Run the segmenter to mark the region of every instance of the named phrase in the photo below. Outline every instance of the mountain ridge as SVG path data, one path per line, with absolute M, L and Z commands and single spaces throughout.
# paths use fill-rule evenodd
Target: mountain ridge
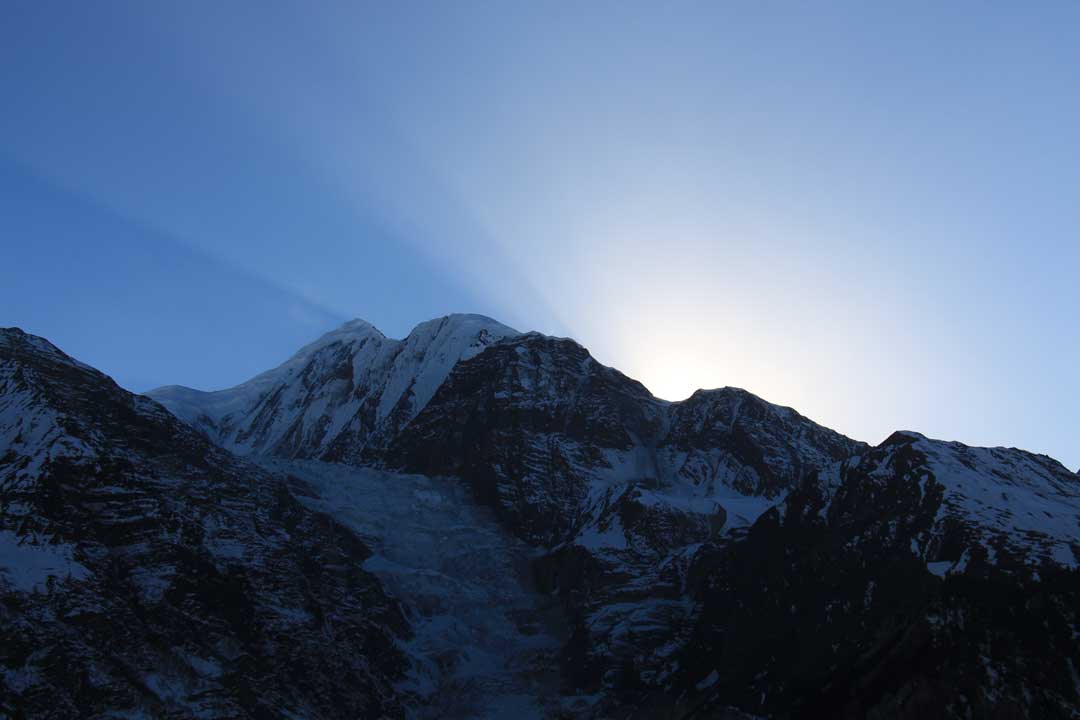
M 671 717 L 862 717 L 874 714 L 919 719 L 935 708 L 953 708 L 945 716 L 1071 717 L 1080 706 L 1080 683 L 1072 682 L 1080 656 L 1080 477 L 1052 458 L 1012 448 L 977 448 L 899 430 L 875 446 L 853 440 L 740 388 L 701 389 L 682 402 L 657 399 L 640 382 L 598 362 L 575 340 L 518 332 L 473 315 L 432 320 L 403 341 L 388 341 L 367 324 L 344 327 L 305 346 L 247 398 L 242 417 L 193 417 L 191 435 L 216 441 L 224 458 L 236 443 L 254 462 L 302 459 L 304 469 L 330 497 L 337 495 L 329 468 L 354 465 L 365 483 L 437 476 L 466 488 L 474 502 L 492 509 L 494 519 L 529 546 L 530 587 L 559 606 L 567 631 L 558 654 L 562 714 L 587 718 L 631 718 L 637 708 Z M 81 573 L 60 550 L 50 561 L 77 582 Z M 160 405 L 148 399 L 130 401 L 167 416 L 168 392 Z M 0 438 L 14 449 L 30 434 L 12 430 Z M 62 351 L 36 338 L 30 344 L 46 357 Z M 23 461 L 0 458 L 0 481 Z M 431 594 L 427 585 L 420 603 L 441 602 Z
M 418 325 L 402 340 L 391 340 L 367 321 L 353 320 L 309 343 L 280 365 L 234 387 L 216 391 L 200 391 L 180 386 L 166 386 L 147 393 L 219 444 L 242 455 L 266 452 L 284 457 L 310 458 L 325 452 L 341 433 L 352 441 L 374 439 L 393 432 L 423 406 L 457 360 L 480 350 L 488 343 L 518 332 L 481 315 L 458 314 L 441 317 Z
M 536 331 L 521 332 L 513 329 L 488 316 L 474 313 L 452 313 L 419 323 L 401 340 L 393 340 L 371 323 L 361 318 L 354 318 L 325 333 L 304 346 L 282 363 L 237 385 L 215 390 L 203 390 L 181 385 L 164 385 L 141 393 L 158 400 L 182 419 L 190 423 L 201 409 L 226 399 L 236 391 L 258 385 L 288 365 L 307 358 L 311 351 L 318 349 L 335 340 L 354 335 L 357 328 L 374 336 L 402 343 L 425 327 L 459 318 L 471 319 L 503 329 L 503 337 L 534 335 L 555 340 L 565 340 L 586 348 L 574 338 L 547 335 Z M 746 393 L 777 408 L 807 417 L 793 407 L 771 402 L 753 392 L 737 386 L 698 387 L 686 398 L 675 400 L 661 398 L 655 395 L 641 382 L 624 374 L 629 379 L 640 385 L 659 403 L 668 404 L 686 403 L 703 394 L 730 392 Z M 1046 457 L 1060 463 L 1056 458 L 1046 453 L 1040 453 L 1013 446 L 990 446 L 968 445 L 968 447 L 985 447 L 989 449 L 1013 450 Z M 959 442 L 937 438 L 932 438 L 917 430 L 898 428 L 889 434 L 916 434 L 929 440 L 941 442 Z M 187 394 L 197 401 L 192 406 L 186 406 Z M 873 445 L 856 439 L 868 447 Z M 619 372 L 618 368 L 603 366 Z M 1080 474 L 1079 468 L 1073 474 Z

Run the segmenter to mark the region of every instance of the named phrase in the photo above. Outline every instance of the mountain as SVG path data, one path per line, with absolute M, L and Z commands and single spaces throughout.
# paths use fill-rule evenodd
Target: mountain
M 380 446 L 409 422 L 424 406 L 458 360 L 474 356 L 490 344 L 517 332 L 488 318 L 476 315 L 452 315 L 418 325 L 404 340 L 391 340 L 365 321 L 353 320 L 301 349 L 285 363 L 238 386 L 215 392 L 204 392 L 180 386 L 169 386 L 146 393 L 218 444 L 240 455 L 269 455 L 288 458 L 340 460 L 354 460 L 367 445 Z
M 750 522 L 771 500 L 779 497 L 808 471 L 859 452 L 864 446 L 807 420 L 792 410 L 767 403 L 749 393 L 731 388 L 698 392 L 685 402 L 671 403 L 654 398 L 640 383 L 598 363 L 575 341 L 532 333 L 510 338 L 457 365 L 427 405 L 382 452 L 369 452 L 366 459 L 417 472 L 461 475 L 483 500 L 495 506 L 518 532 L 538 545 L 551 546 L 580 536 L 630 488 L 668 514 L 708 516 L 723 512 L 726 525 Z M 665 546 L 670 539 L 656 537 L 642 540 Z M 611 540 L 617 544 L 632 540 L 629 536 L 619 539 L 615 529 Z
M 572 631 L 563 665 L 568 692 L 592 696 L 629 653 L 666 645 L 692 608 L 683 600 L 682 583 L 693 549 L 718 531 L 747 526 L 814 468 L 841 461 L 865 446 L 817 425 L 789 409 L 773 405 L 739 389 L 700 391 L 680 404 L 657 400 L 640 383 L 598 363 L 575 341 L 532 333 L 510 338 L 457 365 L 428 404 L 383 453 L 368 458 L 409 472 L 462 477 L 480 501 L 491 505 L 512 530 L 544 551 L 533 564 L 538 587 L 560 596 Z
M 13 328 L 0 330 L 0 715 L 12 717 L 400 717 L 403 711 L 394 687 L 406 667 L 398 646 L 410 633 L 398 604 L 386 595 L 377 579 L 360 566 L 371 551 L 359 538 L 328 516 L 305 509 L 284 481 L 214 446 L 151 399 L 127 393 L 103 374 L 71 358 L 46 341 Z
M 848 476 L 831 502 L 850 505 L 846 493 L 881 494 L 883 487 L 921 500 L 918 531 L 910 539 L 910 550 L 925 561 L 935 574 L 967 572 L 977 564 L 986 564 L 1023 574 L 1045 564 L 1074 568 L 1080 566 L 1080 480 L 1055 459 L 1012 448 L 974 448 L 956 442 L 933 441 L 916 432 L 896 432 L 872 453 L 847 469 Z M 892 484 L 880 483 L 882 477 L 889 478 Z
M 317 518 L 325 510 L 374 553 L 353 563 L 374 585 L 392 592 L 373 607 L 399 607 L 402 623 L 383 616 L 373 624 L 394 640 L 387 682 L 405 713 L 470 717 L 692 718 L 797 717 L 975 717 L 1068 718 L 1080 712 L 1080 478 L 1050 458 L 1010 448 L 975 448 L 899 431 L 873 448 L 738 388 L 700 390 L 682 402 L 659 401 L 643 385 L 600 363 L 574 340 L 513 331 L 485 317 L 454 315 L 420 325 L 403 341 L 389 340 L 365 322 L 353 321 L 304 348 L 285 364 L 231 390 L 208 393 L 173 387 L 152 395 L 191 426 L 181 443 L 218 443 L 221 464 L 248 468 L 260 488 L 289 473 L 304 477 L 303 508 Z M 141 432 L 141 421 L 116 431 L 119 447 Z M 82 443 L 82 435 L 57 431 L 56 443 Z M 558 664 L 558 697 L 552 697 L 552 664 Z
M 408 419 L 369 434 L 337 432 L 324 446 L 264 444 L 263 453 L 376 465 L 396 471 L 461 477 L 481 504 L 490 505 L 511 531 L 544 551 L 533 563 L 536 584 L 559 597 L 574 632 L 566 647 L 589 646 L 589 660 L 566 659 L 564 669 L 570 694 L 588 694 L 630 649 L 650 644 L 663 647 L 691 610 L 681 591 L 694 549 L 715 533 L 748 526 L 809 473 L 866 450 L 866 446 L 734 387 L 700 392 L 677 404 L 656 399 L 640 383 L 598 363 L 575 341 L 532 333 L 521 335 L 471 316 L 452 316 L 420 326 L 409 336 L 430 337 L 432 326 L 468 340 L 454 345 L 467 348 L 452 365 L 440 361 L 440 384 L 409 405 Z M 356 394 L 379 384 L 342 382 L 335 367 L 380 367 L 363 354 L 372 336 L 369 325 L 355 321 L 314 343 L 273 373 L 277 386 L 254 394 L 255 398 L 339 398 L 345 405 L 306 403 L 299 406 L 355 417 Z M 181 416 L 193 417 L 192 409 L 176 403 L 175 393 L 152 393 Z M 269 403 L 257 399 L 243 417 L 258 417 Z M 426 343 L 416 343 L 414 367 L 424 365 Z M 636 627 L 636 644 L 629 645 L 621 638 L 630 626 Z M 237 389 L 211 394 L 231 403 Z M 294 412 L 279 427 L 302 422 Z M 464 317 L 470 319 L 468 334 L 458 331 Z M 502 336 L 482 349 L 478 340 Z M 258 378 L 242 388 L 270 384 Z
M 900 431 L 869 452 L 844 462 L 831 477 L 810 477 L 756 523 L 744 538 L 717 538 L 704 545 L 692 561 L 690 590 L 697 608 L 684 645 L 653 670 L 666 680 L 652 687 L 638 687 L 621 703 L 668 709 L 672 695 L 680 697 L 689 717 L 710 717 L 733 705 L 756 715 L 787 717 L 971 717 L 1076 718 L 1080 708 L 1080 479 L 1049 458 L 1014 449 L 968 447 Z

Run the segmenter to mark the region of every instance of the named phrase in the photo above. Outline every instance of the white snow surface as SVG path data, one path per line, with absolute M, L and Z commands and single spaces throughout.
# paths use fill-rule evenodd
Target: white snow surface
M 266 468 L 301 478 L 319 494 L 319 498 L 301 498 L 311 508 L 331 515 L 363 537 L 375 553 L 363 566 L 378 576 L 386 589 L 413 610 L 409 618 L 415 636 L 404 648 L 414 667 L 402 688 L 417 698 L 409 713 L 413 718 L 513 718 L 523 720 L 550 716 L 559 701 L 557 652 L 565 635 L 555 600 L 529 591 L 527 564 L 534 551 L 501 528 L 490 511 L 475 504 L 462 484 L 454 479 L 390 473 L 321 462 L 263 459 Z
M 1068 567 L 1080 566 L 1074 548 L 1080 552 L 1080 478 L 1051 458 L 1011 448 L 970 447 L 960 443 L 932 440 L 913 432 L 904 432 L 914 439 L 913 448 L 927 456 L 926 468 L 944 488 L 944 498 L 935 520 L 938 527 L 947 517 L 955 517 L 981 528 L 983 544 L 988 546 L 992 537 L 1004 542 L 1007 547 L 1032 561 L 1047 560 Z M 954 567 L 951 572 L 963 569 Z
M 44 589 L 50 577 L 60 581 L 84 579 L 89 576 L 89 571 L 74 559 L 75 550 L 73 546 L 59 543 L 33 542 L 7 530 L 0 530 L 0 588 L 6 583 L 23 592 L 30 592 Z
M 457 314 L 421 323 L 403 340 L 390 339 L 364 320 L 353 320 L 304 347 L 283 364 L 231 389 L 208 392 L 175 385 L 163 387 L 146 393 L 183 420 L 208 432 L 215 441 L 238 454 L 264 454 L 320 456 L 340 433 L 349 432 L 360 439 L 387 424 L 389 432 L 397 430 L 422 410 L 459 360 L 471 358 L 496 341 L 521 333 L 481 315 Z M 373 428 L 360 418 L 361 410 L 374 406 Z M 284 444 L 303 444 L 304 452 L 279 450 Z

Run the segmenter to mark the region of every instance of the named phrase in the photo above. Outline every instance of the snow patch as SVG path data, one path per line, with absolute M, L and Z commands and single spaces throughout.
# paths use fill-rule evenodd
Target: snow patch
M 50 578 L 54 578 L 59 581 L 84 580 L 90 576 L 90 571 L 74 559 L 75 551 L 74 546 L 63 544 L 42 544 L 29 542 L 9 530 L 1 530 L 0 535 L 0 584 L 5 582 L 16 590 L 23 592 L 31 592 L 45 588 Z

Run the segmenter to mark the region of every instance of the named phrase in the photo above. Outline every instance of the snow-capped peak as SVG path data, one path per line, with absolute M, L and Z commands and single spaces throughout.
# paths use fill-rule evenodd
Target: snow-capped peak
M 472 358 L 492 343 L 505 338 L 520 335 L 517 331 L 483 315 L 463 314 L 452 314 L 418 324 L 402 342 L 403 361 L 397 365 L 387 384 L 387 389 L 380 401 L 378 412 L 380 418 L 388 416 L 403 396 L 410 388 L 414 399 L 412 417 L 424 407 L 458 361 Z
M 356 342 L 371 338 L 382 339 L 386 337 L 378 328 L 364 320 L 356 318 L 348 321 L 321 336 L 314 341 L 304 346 L 294 354 L 294 358 L 308 355 L 322 347 L 337 342 Z
M 513 329 L 481 315 L 455 314 L 425 322 L 415 327 L 404 340 L 391 339 L 365 320 L 352 320 L 303 347 L 281 365 L 235 387 L 215 392 L 203 392 L 180 386 L 162 387 L 147 394 L 233 451 L 320 458 L 335 448 L 334 453 L 359 452 L 371 439 L 386 436 L 410 421 L 427 403 L 458 361 L 472 357 L 494 342 L 519 333 Z

